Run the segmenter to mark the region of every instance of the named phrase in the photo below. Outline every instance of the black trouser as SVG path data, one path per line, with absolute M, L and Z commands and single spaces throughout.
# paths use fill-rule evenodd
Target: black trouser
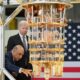
M 17 76 L 14 76 L 16 80 L 31 80 L 31 76 L 28 76 L 28 77 L 24 74 L 20 73 L 22 74 L 17 74 Z M 25 66 L 22 68 L 33 70 L 32 64 L 28 63 L 27 62 L 26 66 Z M 9 80 L 6 76 L 5 79 L 5 80 Z
M 28 77 L 24 74 L 18 74 L 16 78 L 18 80 L 31 80 L 31 76 L 28 76 Z M 33 70 L 32 64 L 29 63 L 23 68 Z

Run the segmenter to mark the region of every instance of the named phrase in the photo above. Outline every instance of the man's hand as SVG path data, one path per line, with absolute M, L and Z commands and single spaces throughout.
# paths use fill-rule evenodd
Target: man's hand
M 18 73 L 14 72 L 12 72 L 12 75 L 15 77 L 17 77 Z
M 32 70 L 28 69 L 24 69 L 22 68 L 21 72 L 27 76 L 30 75 L 28 76 L 32 76 Z

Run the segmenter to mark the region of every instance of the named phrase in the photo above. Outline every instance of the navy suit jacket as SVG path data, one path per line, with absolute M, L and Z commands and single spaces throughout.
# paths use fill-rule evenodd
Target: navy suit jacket
M 9 52 L 7 54 L 6 52 L 5 59 L 5 67 L 10 73 L 15 72 L 17 72 L 18 74 L 20 67 L 16 66 L 14 61 L 13 60 L 12 54 L 13 53 Z
M 19 34 L 17 34 L 15 35 L 10 37 L 8 41 L 7 47 L 7 51 L 11 51 L 14 46 L 19 45 L 20 45 L 24 47 L 20 37 Z M 20 61 L 16 62 L 16 65 L 21 66 L 19 67 L 24 67 L 29 61 L 29 55 L 30 57 L 29 51 L 28 49 L 27 51 L 25 51 L 23 57 Z M 28 36 L 26 36 L 27 40 L 28 42 Z M 29 45 L 28 43 L 28 48 L 29 50 Z

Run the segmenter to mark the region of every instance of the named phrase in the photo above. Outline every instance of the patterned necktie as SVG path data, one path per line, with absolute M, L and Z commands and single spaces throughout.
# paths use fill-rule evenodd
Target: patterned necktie
M 27 51 L 27 47 L 25 39 L 25 36 L 23 36 L 23 44 L 25 51 Z

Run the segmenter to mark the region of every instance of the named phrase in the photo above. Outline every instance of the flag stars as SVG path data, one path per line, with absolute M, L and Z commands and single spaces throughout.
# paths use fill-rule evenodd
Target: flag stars
M 77 36 L 80 37 L 80 33 L 77 33 Z
M 67 33 L 67 30 L 64 30 L 64 33 Z
M 69 47 L 68 52 L 71 52 L 73 50 L 70 48 Z
M 73 56 L 76 56 L 76 52 L 73 52 Z
M 68 33 L 68 37 L 71 37 L 73 35 L 70 33 Z
M 67 56 L 67 53 L 65 51 L 64 56 Z
M 76 39 L 76 37 L 75 37 L 72 38 L 74 42 Z
M 71 29 L 73 27 L 69 26 L 68 25 L 68 29 Z
M 76 48 L 76 45 L 71 46 L 74 48 Z
M 68 56 L 68 59 L 71 60 L 73 58 L 70 56 Z
M 72 24 L 68 26 L 69 27 L 64 30 L 65 34 L 65 38 L 66 36 L 65 41 L 65 45 L 64 46 L 65 50 L 64 57 L 65 55 L 65 60 L 68 61 L 75 61 L 79 60 L 80 62 L 80 53 L 79 55 L 80 51 L 80 46 L 79 48 L 80 44 L 80 25 L 74 25 Z
M 80 29 L 80 25 L 79 26 L 78 24 L 77 29 Z
M 80 48 L 78 48 L 77 51 L 80 52 Z
M 76 32 L 75 28 L 74 30 L 72 30 L 73 33 L 77 33 Z
M 80 60 L 80 56 L 77 56 L 77 59 Z
M 73 42 L 69 40 L 68 43 L 69 44 L 71 44 Z
M 80 41 L 78 39 L 77 44 L 80 44 Z
M 64 45 L 64 48 L 67 48 L 67 45 Z

